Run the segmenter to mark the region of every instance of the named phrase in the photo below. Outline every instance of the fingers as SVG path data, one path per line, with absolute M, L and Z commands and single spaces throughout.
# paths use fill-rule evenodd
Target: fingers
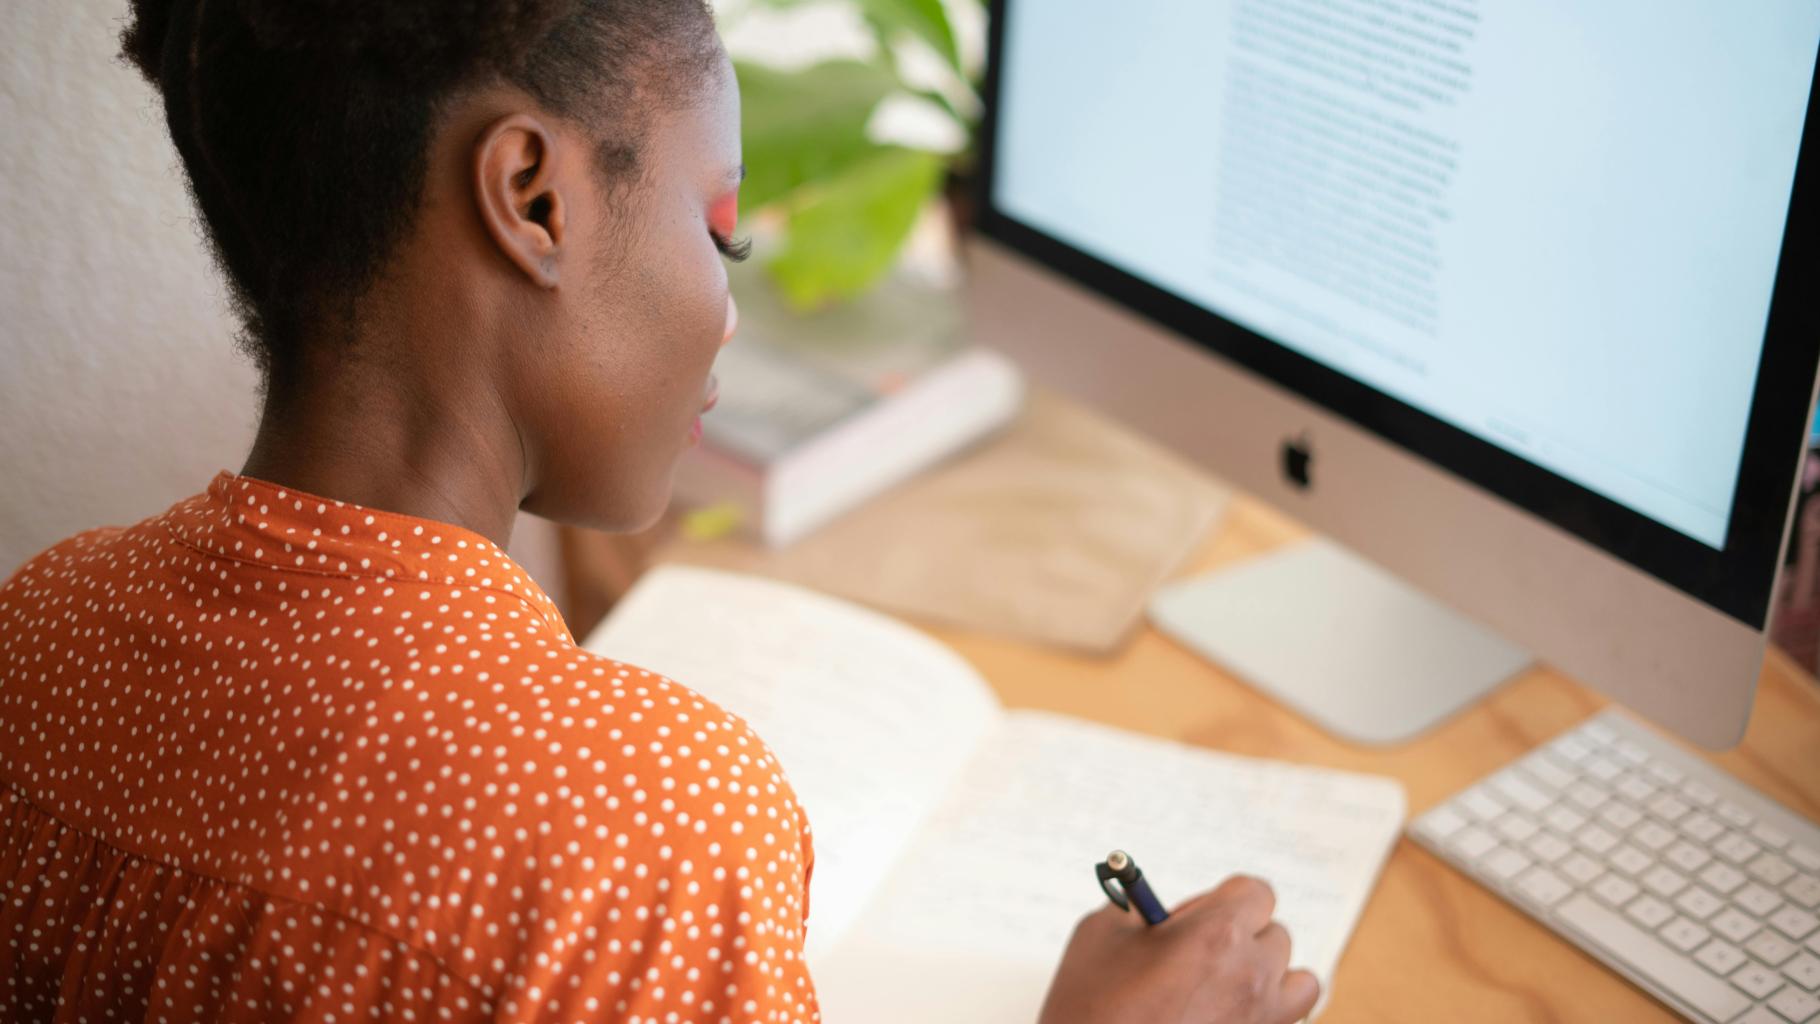
M 1288 932 L 1280 923 L 1272 921 L 1257 935 L 1256 940 L 1262 960 L 1273 976 L 1280 974 L 1287 969 L 1291 950 L 1291 940 Z
M 1284 1024 L 1305 1019 L 1312 1011 L 1318 1001 L 1320 993 L 1320 983 L 1309 970 L 1290 970 L 1283 978 L 1278 1003 Z
M 1224 881 L 1206 897 L 1207 909 L 1221 909 L 1231 914 L 1244 934 L 1256 934 L 1269 925 L 1276 906 L 1275 894 L 1271 887 L 1262 880 L 1251 876 L 1235 875 Z

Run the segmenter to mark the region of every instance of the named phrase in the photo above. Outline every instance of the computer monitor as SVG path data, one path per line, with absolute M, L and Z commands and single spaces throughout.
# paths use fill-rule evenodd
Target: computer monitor
M 1814 142 L 1820 5 L 1810 0 L 1477 3 L 1472 0 L 997 0 L 992 6 L 977 230 L 969 248 L 974 324 L 982 339 L 1011 353 L 1037 381 L 1088 398 L 1558 668 L 1694 741 L 1717 748 L 1737 742 L 1747 722 L 1813 402 L 1820 327 L 1820 145 Z M 1333 686 L 1357 689 L 1339 650 Z

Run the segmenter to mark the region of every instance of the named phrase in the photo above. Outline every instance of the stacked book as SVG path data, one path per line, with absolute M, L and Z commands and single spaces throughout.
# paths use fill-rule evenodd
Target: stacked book
M 735 275 L 734 290 L 741 311 L 740 332 L 718 357 L 719 402 L 704 420 L 702 445 L 678 465 L 677 496 L 685 505 L 734 509 L 744 531 L 770 545 L 783 546 L 1008 423 L 1019 411 L 1024 391 L 1021 375 L 1004 356 L 968 341 L 958 292 L 896 276 L 853 302 L 810 314 L 791 312 L 764 279 L 749 267 Z

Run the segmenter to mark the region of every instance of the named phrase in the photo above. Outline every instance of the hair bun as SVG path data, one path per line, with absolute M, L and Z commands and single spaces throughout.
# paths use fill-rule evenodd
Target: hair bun
M 172 16 L 173 3 L 189 0 L 130 0 L 131 20 L 121 35 L 121 54 L 154 86 L 159 84 L 165 40 Z
M 258 50 L 312 55 L 405 73 L 438 66 L 472 66 L 473 62 L 506 63 L 573 10 L 581 0 L 131 0 L 132 21 L 122 36 L 122 54 L 154 84 L 159 81 L 165 42 L 177 3 L 199 7 L 207 23 L 221 27 L 223 14 L 240 23 Z
M 431 64 L 510 60 L 574 8 L 576 0 L 201 0 L 234 5 L 261 49 L 313 52 L 404 69 Z

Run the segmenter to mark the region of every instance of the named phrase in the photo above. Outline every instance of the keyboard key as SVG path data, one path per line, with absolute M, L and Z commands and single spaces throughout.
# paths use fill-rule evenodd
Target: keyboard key
M 1725 906 L 1725 902 L 1703 887 L 1694 884 L 1675 898 L 1675 906 L 1696 921 L 1704 921 Z
M 1588 811 L 1596 810 L 1610 800 L 1610 796 L 1602 789 L 1583 782 L 1573 784 L 1568 791 L 1568 798 L 1576 805 Z
M 1701 812 L 1695 812 L 1677 823 L 1682 832 L 1701 843 L 1709 843 L 1717 836 L 1725 831 L 1724 826 L 1715 819 Z
M 1520 842 L 1529 838 L 1537 833 L 1540 828 L 1532 820 L 1520 814 L 1511 813 L 1497 820 L 1493 829 L 1510 842 Z
M 1664 903 L 1648 895 L 1641 895 L 1625 908 L 1625 915 L 1647 928 L 1652 929 L 1660 926 L 1674 916 L 1672 910 Z
M 1753 859 L 1761 850 L 1758 844 L 1736 832 L 1729 832 L 1713 844 L 1714 851 L 1732 863 L 1742 865 Z
M 1745 949 L 1750 955 L 1772 967 L 1776 967 L 1789 960 L 1797 951 L 1797 947 L 1771 930 L 1767 929 L 1761 931 L 1745 944 Z
M 1468 812 L 1482 822 L 1490 822 L 1503 815 L 1508 808 L 1482 788 L 1474 788 L 1461 795 L 1454 803 Z
M 1597 824 L 1586 826 L 1576 834 L 1575 839 L 1579 845 L 1595 854 L 1604 855 L 1619 843 L 1617 837 Z
M 1594 751 L 1585 740 L 1570 733 L 1549 744 L 1549 753 L 1563 760 L 1569 764 L 1578 764 Z
M 1599 811 L 1600 818 L 1611 826 L 1622 831 L 1628 830 L 1637 824 L 1642 818 L 1641 812 L 1619 801 L 1613 801 L 1604 805 Z
M 1811 953 L 1803 952 L 1783 965 L 1781 969 L 1784 976 L 1808 991 L 1820 991 L 1820 958 Z
M 1604 783 L 1610 783 L 1623 773 L 1623 769 L 1616 763 L 1603 757 L 1595 756 L 1587 761 L 1582 767 L 1588 775 Z
M 1760 822 L 1751 828 L 1751 836 L 1770 849 L 1780 850 L 1788 845 L 1790 838 L 1785 832 L 1766 822 Z
M 1618 738 L 1618 734 L 1612 726 L 1595 719 L 1582 726 L 1578 731 L 1587 740 L 1590 745 L 1602 747 L 1612 745 Z
M 1792 940 L 1798 941 L 1815 932 L 1820 923 L 1813 914 L 1794 907 L 1785 906 L 1769 917 L 1769 924 Z
M 1792 1024 L 1808 1024 L 1820 1010 L 1820 1001 L 1812 996 L 1788 986 L 1769 999 L 1768 1006 Z
M 1784 985 L 1779 975 L 1760 964 L 1748 962 L 1729 977 L 1732 983 L 1755 998 L 1764 999 Z
M 1553 865 L 1572 852 L 1572 846 L 1558 836 L 1546 831 L 1539 831 L 1524 844 L 1524 848 L 1540 862 Z
M 1568 734 L 1552 742 L 1547 749 L 1554 755 L 1572 764 L 1578 764 L 1583 761 L 1590 755 L 1592 748 L 1586 741 L 1577 735 Z
M 1621 845 L 1607 857 L 1608 863 L 1629 875 L 1639 876 L 1654 865 L 1654 861 L 1643 853 L 1628 845 Z
M 1783 887 L 1782 892 L 1791 902 L 1806 909 L 1812 910 L 1820 906 L 1820 878 L 1804 874 L 1798 874 Z
M 1707 922 L 1713 930 L 1731 942 L 1741 944 L 1760 931 L 1761 927 L 1758 921 L 1735 908 L 1729 907 Z
M 1681 787 L 1682 795 L 1696 805 L 1702 807 L 1711 807 L 1718 799 L 1718 793 L 1710 786 L 1698 780 L 1690 780 Z
M 1676 835 L 1673 831 L 1654 821 L 1648 821 L 1633 830 L 1629 837 L 1630 841 L 1653 852 L 1663 850 L 1677 839 Z
M 1676 917 L 1657 931 L 1670 945 L 1683 952 L 1691 952 L 1710 939 L 1710 931 L 1683 917 Z
M 1769 1009 L 1767 1005 L 1753 1006 L 1744 1016 L 1738 1018 L 1729 1024 L 1790 1024 L 1786 1020 Z
M 1648 803 L 1647 807 L 1651 814 L 1663 821 L 1672 824 L 1689 813 L 1691 807 L 1673 795 L 1664 793 L 1659 795 Z
M 1774 853 L 1764 853 L 1752 861 L 1747 868 L 1748 873 L 1772 887 L 1779 887 L 1795 874 L 1795 870 L 1789 862 Z
M 1550 827 L 1563 834 L 1571 835 L 1578 831 L 1586 822 L 1586 817 L 1563 805 L 1555 805 L 1545 813 L 1544 820 Z
M 1450 844 L 1457 853 L 1468 861 L 1474 861 L 1498 845 L 1495 838 L 1478 826 L 1470 826 L 1455 833 Z
M 1655 786 L 1641 776 L 1630 774 L 1622 778 L 1615 787 L 1617 792 L 1634 803 L 1643 804 L 1657 794 Z
M 1517 881 L 1516 890 L 1529 899 L 1545 907 L 1551 906 L 1572 892 L 1572 888 L 1567 882 L 1547 869 L 1538 867 L 1527 872 Z
M 1608 873 L 1593 884 L 1592 891 L 1603 901 L 1615 908 L 1625 905 L 1640 892 L 1639 886 L 1619 874 Z
M 1452 807 L 1447 804 L 1430 811 L 1421 817 L 1416 824 L 1417 830 L 1437 842 L 1445 840 L 1467 824 L 1467 819 Z
M 1685 842 L 1677 842 L 1664 854 L 1667 860 L 1681 870 L 1690 873 L 1697 871 L 1711 860 L 1711 855 L 1701 848 Z
M 1694 957 L 1697 962 L 1721 977 L 1727 976 L 1748 958 L 1734 946 L 1720 939 L 1714 939 L 1699 950 Z
M 1616 752 L 1623 760 L 1634 766 L 1639 766 L 1649 761 L 1650 757 L 1647 750 L 1633 741 L 1620 739 L 1615 746 Z
M 1725 983 L 1694 967 L 1694 961 L 1662 945 L 1654 936 L 1639 930 L 1628 921 L 1583 895 L 1575 895 L 1557 906 L 1556 913 L 1563 922 L 1612 953 L 1630 969 L 1670 992 L 1699 1012 L 1717 1020 L 1729 1021 L 1750 1007 L 1749 1001 Z
M 1775 893 L 1756 883 L 1751 883 L 1732 895 L 1731 900 L 1756 917 L 1764 918 L 1783 905 L 1783 900 Z
M 1743 873 L 1721 862 L 1714 862 L 1706 867 L 1700 874 L 1700 880 L 1715 891 L 1723 895 L 1733 892 L 1747 880 Z
M 1721 799 L 1716 806 L 1717 813 L 1720 818 L 1733 825 L 1740 828 L 1747 827 L 1753 823 L 1756 818 L 1746 808 L 1729 800 Z
M 1797 844 L 1789 847 L 1784 853 L 1797 866 L 1810 872 L 1820 872 L 1820 852 Z
M 1660 783 L 1672 786 L 1681 783 L 1684 779 L 1684 775 L 1680 770 L 1665 762 L 1657 761 L 1647 766 L 1647 773 Z
M 1506 800 L 1532 813 L 1539 813 L 1552 804 L 1552 798 L 1514 771 L 1507 771 L 1500 774 L 1492 780 L 1492 785 Z
M 1565 769 L 1559 762 L 1546 754 L 1538 754 L 1523 761 L 1522 766 L 1543 785 L 1556 790 L 1561 790 L 1571 785 L 1575 778 L 1574 773 Z
M 1664 898 L 1671 898 L 1687 887 L 1689 880 L 1666 865 L 1657 865 L 1646 872 L 1641 880 L 1644 888 Z
M 1507 881 L 1531 866 L 1532 862 L 1521 854 L 1507 847 L 1499 847 L 1480 861 L 1480 866 L 1499 881 Z
M 1587 885 L 1604 873 L 1604 866 L 1582 853 L 1574 852 L 1558 865 L 1559 870 L 1574 883 L 1581 885 Z

